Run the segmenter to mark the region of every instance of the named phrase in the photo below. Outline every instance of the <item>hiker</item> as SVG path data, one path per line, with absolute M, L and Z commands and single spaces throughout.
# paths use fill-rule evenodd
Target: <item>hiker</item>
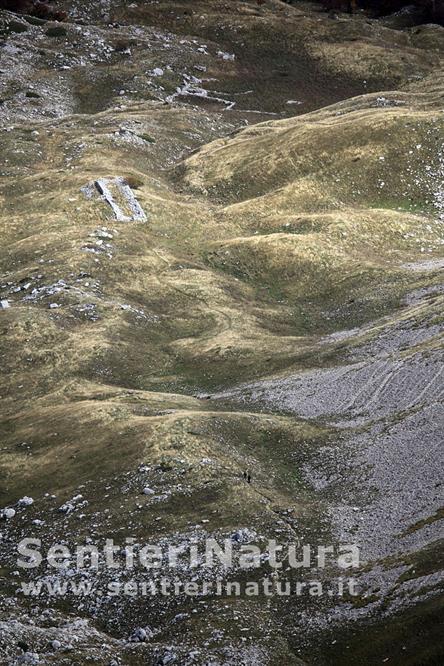
M 249 483 L 250 485 L 251 481 L 251 474 L 249 471 L 247 474 L 247 483 Z

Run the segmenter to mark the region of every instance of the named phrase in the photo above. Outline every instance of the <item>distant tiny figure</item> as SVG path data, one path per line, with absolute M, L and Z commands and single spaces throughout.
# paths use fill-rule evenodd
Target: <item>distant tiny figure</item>
M 246 481 L 247 477 L 247 473 L 244 469 L 243 473 L 243 477 Z
M 250 483 L 251 483 L 251 475 L 249 472 L 247 475 L 247 482 Z

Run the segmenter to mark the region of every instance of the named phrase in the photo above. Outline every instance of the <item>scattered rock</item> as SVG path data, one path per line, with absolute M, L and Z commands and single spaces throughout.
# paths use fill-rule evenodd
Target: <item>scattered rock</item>
M 233 61 L 235 60 L 235 56 L 236 55 L 221 51 L 218 51 L 216 55 L 226 61 Z
M 177 661 L 177 656 L 175 653 L 171 652 L 167 652 L 158 658 L 156 662 L 156 666 L 166 666 L 173 663 Z
M 109 239 L 111 240 L 115 237 L 105 228 L 99 228 L 92 234 L 90 235 L 94 236 L 99 239 Z
M 175 623 L 180 622 L 188 618 L 189 618 L 189 614 L 184 612 L 183 613 L 179 613 L 173 618 L 172 622 Z
M 28 652 L 23 655 L 19 657 L 18 658 L 15 662 L 17 665 L 26 664 L 33 666 L 40 663 L 40 659 L 38 654 L 33 652 Z
M 151 638 L 152 638 L 153 634 L 152 630 L 147 627 L 145 628 L 141 628 L 141 627 L 136 629 L 130 637 L 130 642 L 145 642 Z
M 18 499 L 17 505 L 20 507 L 24 507 L 31 506 L 34 502 L 33 498 L 32 497 L 24 496 L 24 497 L 19 500 Z
M 233 533 L 231 536 L 231 540 L 238 543 L 248 543 L 252 541 L 256 538 L 257 534 L 253 531 L 246 528 L 241 528 Z
M 16 511 L 12 508 L 7 508 L 3 509 L 0 515 L 2 519 L 11 519 L 16 515 Z
M 75 510 L 75 506 L 72 504 L 67 502 L 60 506 L 58 510 L 59 512 L 68 514 Z

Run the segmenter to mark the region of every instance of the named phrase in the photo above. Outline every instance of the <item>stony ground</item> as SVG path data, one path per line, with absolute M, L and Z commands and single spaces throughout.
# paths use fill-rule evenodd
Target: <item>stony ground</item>
M 444 29 L 434 25 L 403 27 L 397 17 L 375 21 L 362 14 L 329 16 L 310 3 L 254 2 L 81 2 L 60 3 L 70 14 L 64 25 L 0 11 L 0 226 L 1 435 L 0 456 L 0 664 L 285 664 L 323 666 L 383 663 L 422 666 L 442 663 L 442 379 L 444 173 L 443 78 Z M 134 540 L 136 550 L 147 542 L 167 547 L 227 538 L 236 550 L 243 543 L 359 544 L 359 597 L 161 597 L 112 597 L 104 592 L 109 580 L 132 581 L 135 572 L 38 568 L 31 572 L 17 571 L 16 543 L 25 536 L 42 539 L 42 550 L 61 540 L 68 545 Z M 188 568 L 184 561 L 178 571 L 137 572 L 137 579 L 237 580 L 246 574 L 236 570 Z M 26 597 L 19 585 L 30 580 L 39 583 L 91 583 L 92 594 Z M 311 580 L 315 570 L 284 570 L 283 579 Z M 276 582 L 266 561 L 247 577 Z M 332 587 L 344 572 L 332 564 L 321 574 Z M 244 469 L 252 470 L 252 484 L 243 480 Z

